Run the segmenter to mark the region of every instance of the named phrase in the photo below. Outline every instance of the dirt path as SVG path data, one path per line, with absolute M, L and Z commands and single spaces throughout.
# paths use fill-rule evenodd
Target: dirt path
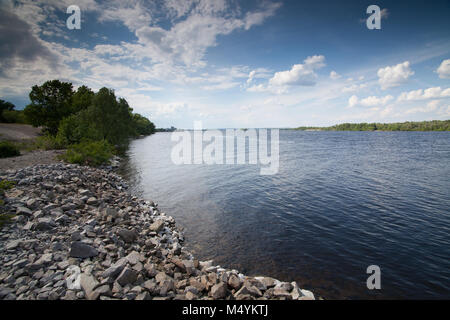
M 10 169 L 17 169 L 39 164 L 49 164 L 61 162 L 56 157 L 64 152 L 64 150 L 36 150 L 26 153 L 24 153 L 20 156 L 0 159 L 0 173 Z
M 41 131 L 41 128 L 36 128 L 29 125 L 24 124 L 6 123 L 0 123 L 0 140 L 12 140 L 16 141 L 33 139 L 40 135 Z

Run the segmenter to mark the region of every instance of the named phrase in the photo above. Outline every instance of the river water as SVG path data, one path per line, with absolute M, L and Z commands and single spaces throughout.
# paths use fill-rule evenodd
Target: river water
M 280 130 L 279 147 L 280 162 L 278 175 L 260 175 L 260 165 L 174 165 L 171 159 L 171 151 L 176 143 L 171 141 L 171 133 L 158 133 L 132 142 L 122 168 L 122 173 L 132 186 L 132 191 L 145 198 L 157 202 L 161 210 L 174 217 L 186 236 L 185 246 L 200 260 L 213 259 L 215 263 L 228 268 L 235 268 L 248 275 L 265 275 L 288 281 L 297 281 L 300 285 L 327 299 L 391 298 L 426 299 L 450 298 L 450 132 L 309 132 Z M 366 284 L 368 265 L 378 265 L 381 270 L 381 290 L 368 290 Z

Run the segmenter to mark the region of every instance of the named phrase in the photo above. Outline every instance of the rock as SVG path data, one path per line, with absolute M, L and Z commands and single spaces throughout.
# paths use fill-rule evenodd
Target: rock
M 162 283 L 167 277 L 166 273 L 162 272 L 159 272 L 155 277 L 156 282 L 158 283 Z
M 138 263 L 142 259 L 139 253 L 135 251 L 134 251 L 127 255 L 125 259 L 132 265 L 134 265 Z
M 157 285 L 155 281 L 156 280 L 148 280 L 143 283 L 143 287 L 147 290 L 152 294 L 155 294 L 157 290 Z
M 173 254 L 176 255 L 180 255 L 181 253 L 182 248 L 180 244 L 178 242 L 174 242 L 176 243 L 173 246 Z
M 137 277 L 137 272 L 127 267 L 123 269 L 123 270 L 120 274 L 116 280 L 121 286 L 125 286 L 125 285 L 134 283 L 136 281 Z
M 18 248 L 22 241 L 23 240 L 19 239 L 17 240 L 13 240 L 7 243 L 5 247 L 6 250 L 13 250 L 17 248 Z
M 69 290 L 80 290 L 81 288 L 81 282 L 80 284 L 81 278 L 81 271 L 79 267 L 75 265 L 72 265 L 67 268 L 67 272 L 68 276 L 66 279 L 66 285 Z
M 102 276 L 103 278 L 107 278 L 111 277 L 112 278 L 116 278 L 123 270 L 127 264 L 127 260 L 126 258 L 122 258 L 103 272 Z
M 26 202 L 26 206 L 31 209 L 35 209 L 36 208 L 38 204 L 36 200 L 37 199 L 30 199 Z
M 80 241 L 82 238 L 81 233 L 77 231 L 76 231 L 72 233 L 71 236 L 71 240 L 74 241 Z
M 280 287 L 278 288 L 275 287 L 273 291 L 273 296 L 277 297 L 278 298 L 284 298 L 288 299 L 292 298 L 291 294 L 285 289 Z
M 84 189 L 80 190 L 79 191 L 80 196 L 88 196 L 92 193 L 88 190 Z
M 229 277 L 228 281 L 228 285 L 232 288 L 236 290 L 238 290 L 240 288 L 241 284 L 240 278 L 233 274 Z
M 172 279 L 168 279 L 166 278 L 160 285 L 160 295 L 163 296 L 168 295 L 166 294 L 170 291 L 176 290 L 175 289 L 174 281 Z
M 99 297 L 99 293 L 94 290 L 98 284 L 98 283 L 95 278 L 91 275 L 90 274 L 82 273 L 80 277 L 80 285 L 84 292 L 88 300 L 95 300 Z
M 118 235 L 127 243 L 131 243 L 133 242 L 137 239 L 137 235 L 136 232 L 125 229 L 121 229 L 118 231 Z
M 162 220 L 156 220 L 152 225 L 151 223 L 150 229 L 151 231 L 158 232 L 162 229 L 164 225 L 164 221 Z
M 93 247 L 79 241 L 72 242 L 72 243 L 70 251 L 69 256 L 77 258 L 87 258 L 94 257 L 98 255 L 98 251 Z
M 275 279 L 274 279 L 270 277 L 255 277 L 255 279 L 256 279 L 263 283 L 266 287 L 266 288 L 270 288 L 275 286 Z
M 204 269 L 208 269 L 208 268 L 212 267 L 213 263 L 213 260 L 210 260 L 206 261 L 200 261 L 199 264 L 202 270 Z
M 17 215 L 32 216 L 32 214 L 31 210 L 25 207 L 19 206 L 18 208 L 17 206 L 16 213 Z
M 76 293 L 73 291 L 70 290 L 66 291 L 66 293 L 64 297 L 62 297 L 62 300 L 76 300 L 77 298 Z
M 201 292 L 208 289 L 209 287 L 208 283 L 200 282 L 196 279 L 194 278 L 190 278 L 189 284 L 194 287 L 200 292 Z
M 29 263 L 29 260 L 27 259 L 23 259 L 19 260 L 15 262 L 14 262 L 12 266 L 18 268 L 22 268 Z
M 151 298 L 150 294 L 147 292 L 143 292 L 139 294 L 138 294 L 135 299 L 136 300 L 150 300 Z
M 187 292 L 185 295 L 185 299 L 188 300 L 194 300 L 198 298 L 198 296 L 192 292 Z
M 193 274 L 195 269 L 193 261 L 189 260 L 183 260 L 182 263 L 183 261 L 184 268 L 187 274 L 189 275 Z
M 48 264 L 48 263 L 52 262 L 53 254 L 51 253 L 45 253 L 47 254 L 43 254 L 35 263 L 35 264 L 40 265 Z
M 300 290 L 303 295 L 303 296 L 298 299 L 302 300 L 315 300 L 315 296 L 314 295 L 311 291 L 302 289 L 303 290 Z
M 198 295 L 199 291 L 195 286 L 187 286 L 184 291 L 185 293 L 190 292 L 195 293 L 193 294 Z M 178 286 L 177 287 L 178 289 Z
M 175 266 L 179 268 L 181 271 L 185 272 L 186 270 L 184 263 L 179 259 L 177 258 L 172 258 L 171 260 L 174 265 L 175 263 Z
M 150 264 L 148 263 L 144 265 L 144 269 L 146 270 L 148 277 L 150 277 L 151 278 L 156 276 L 158 272 L 155 267 L 154 264 Z
M 37 223 L 35 224 L 34 229 L 40 231 L 47 231 L 53 229 L 54 226 L 56 226 L 55 222 L 50 218 L 39 218 Z
M 225 283 L 221 282 L 217 284 L 213 285 L 210 292 L 213 299 L 222 299 L 226 297 L 227 290 L 227 286 Z
M 64 270 L 68 268 L 70 264 L 68 260 L 64 260 L 64 261 L 57 263 L 58 270 L 59 269 Z
M 34 223 L 30 221 L 28 222 L 27 222 L 23 228 L 23 230 L 27 230 L 28 231 L 33 229 L 34 227 Z
M 244 281 L 244 283 L 240 290 L 235 293 L 235 297 L 241 295 L 248 295 L 256 297 L 261 297 L 262 295 L 261 291 L 257 288 L 252 285 L 251 284 L 250 282 L 246 281 Z
M 34 218 L 37 219 L 41 218 L 45 216 L 45 214 L 42 210 L 38 210 L 34 212 L 33 215 Z
M 86 204 L 91 205 L 96 205 L 98 203 L 97 198 L 93 197 L 91 197 L 87 199 Z
M 110 286 L 106 284 L 105 284 L 98 287 L 94 290 L 95 295 L 102 296 L 112 296 L 112 292 Z
M 287 282 L 278 282 L 280 283 L 276 284 L 275 289 L 280 289 L 290 292 L 293 288 L 292 284 Z

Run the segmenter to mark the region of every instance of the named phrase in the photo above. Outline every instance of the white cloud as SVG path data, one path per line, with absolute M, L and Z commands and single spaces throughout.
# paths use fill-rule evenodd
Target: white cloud
M 122 22 L 130 31 L 135 31 L 141 27 L 149 25 L 152 20 L 149 8 L 145 7 L 145 3 L 140 1 L 135 0 L 123 1 L 113 0 L 115 1 L 108 1 L 108 7 L 102 8 L 99 20 L 100 22 L 117 21 Z M 153 2 L 146 2 L 147 5 Z
M 389 101 L 393 100 L 395 98 L 391 95 L 387 95 L 383 97 L 370 96 L 366 98 L 362 99 L 360 99 L 355 95 L 354 95 L 349 98 L 348 105 L 351 108 L 356 106 L 371 107 L 377 107 L 386 105 Z
M 439 100 L 432 100 L 425 105 L 427 106 L 421 107 L 411 108 L 405 112 L 406 114 L 421 113 L 432 112 L 437 110 L 439 106 L 440 102 Z
M 380 12 L 381 19 L 387 19 L 390 13 L 387 8 L 383 8 Z
M 245 27 L 244 25 L 245 30 L 249 30 L 252 26 L 261 24 L 265 19 L 273 15 L 274 15 L 275 11 L 281 6 L 281 3 L 269 3 L 266 8 L 263 9 L 255 12 L 251 12 L 247 13 L 244 20 L 245 22 Z
M 426 90 L 420 89 L 407 92 L 403 92 L 399 95 L 398 100 L 399 101 L 406 101 L 423 100 L 427 99 L 446 98 L 450 97 L 450 88 L 444 89 L 440 87 L 430 87 L 432 88 L 424 89 Z
M 393 87 L 399 86 L 407 81 L 410 76 L 414 75 L 414 71 L 411 70 L 409 60 L 394 66 L 388 66 L 384 68 L 380 68 L 377 73 L 379 80 L 378 80 L 380 85 L 383 90 Z
M 317 77 L 315 70 L 320 68 L 324 66 L 325 57 L 322 55 L 317 55 L 306 58 L 303 64 L 298 64 L 294 65 L 291 69 L 286 71 L 276 72 L 274 76 L 269 80 L 270 86 L 286 86 L 293 85 L 310 86 L 315 85 Z
M 247 89 L 248 92 L 264 92 L 268 90 L 263 84 L 257 84 L 259 85 L 255 85 L 248 88 Z
M 445 61 L 444 59 L 436 71 L 441 79 L 450 79 L 450 59 L 446 59 Z
M 349 99 L 348 103 L 348 107 L 352 108 L 353 107 L 357 105 L 358 103 L 358 97 L 356 95 L 352 95 Z
M 253 70 L 249 73 L 248 78 L 246 82 L 248 86 L 253 80 L 256 74 L 256 72 L 257 71 Z
M 335 80 L 340 78 L 341 77 L 337 72 L 333 71 L 331 71 L 330 74 L 330 79 Z
M 130 5 L 122 5 L 118 8 L 107 10 L 100 18 L 107 21 L 120 21 L 134 33 L 138 39 L 138 44 L 127 44 L 128 49 L 134 51 L 134 56 L 144 58 L 150 58 L 153 62 L 180 63 L 189 67 L 203 67 L 207 64 L 203 59 L 208 48 L 217 46 L 217 37 L 221 35 L 227 35 L 239 29 L 249 30 L 252 26 L 261 24 L 265 19 L 275 14 L 276 10 L 282 5 L 278 3 L 266 2 L 258 9 L 242 15 L 239 8 L 229 8 L 229 2 L 224 0 L 216 1 L 199 0 L 182 4 L 172 1 L 166 2 L 167 11 L 162 13 L 156 9 L 151 10 L 143 5 L 134 6 Z M 151 24 L 153 20 L 152 14 L 157 16 L 157 13 L 172 16 L 176 18 L 169 27 L 162 28 Z
M 362 84 L 356 85 L 358 84 L 353 84 L 353 85 L 346 87 L 345 86 L 342 90 L 343 93 L 354 92 L 358 91 L 359 90 L 367 87 L 367 84 Z

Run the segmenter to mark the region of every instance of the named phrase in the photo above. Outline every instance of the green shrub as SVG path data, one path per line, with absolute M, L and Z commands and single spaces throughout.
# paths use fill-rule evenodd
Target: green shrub
M 18 156 L 20 155 L 20 152 L 18 148 L 14 143 L 7 141 L 4 141 L 0 142 L 0 158 L 2 158 Z
M 16 110 L 3 110 L 2 115 L 3 121 L 7 123 L 14 123 L 27 124 L 27 120 L 23 112 L 24 111 Z
M 113 154 L 113 147 L 109 143 L 104 140 L 99 141 L 86 141 L 76 144 L 70 146 L 66 152 L 60 157 L 64 160 L 71 163 L 75 163 L 83 165 L 98 166 L 105 163 L 108 163 Z
M 46 135 L 38 137 L 34 140 L 34 144 L 33 149 L 50 150 L 60 149 L 64 149 L 66 146 L 64 143 L 55 137 L 50 135 Z
M 5 180 L 0 181 L 0 195 L 3 195 L 4 191 L 10 189 L 15 186 L 15 182 L 13 181 Z
M 79 143 L 84 140 L 102 140 L 103 137 L 98 130 L 96 124 L 90 120 L 92 117 L 91 112 L 91 108 L 80 111 L 76 114 L 70 116 L 63 119 L 60 123 L 58 131 L 56 138 L 59 143 L 67 145 L 75 144 Z
M 6 180 L 1 180 L 0 183 L 0 196 L 3 197 L 4 193 L 4 191 L 10 189 L 14 186 L 15 186 L 15 182 Z M 0 213 L 0 228 L 4 226 L 3 225 L 9 222 L 15 215 L 13 214 Z M 0 205 L 1 207 L 4 203 L 3 199 L 0 199 Z
M 0 214 L 0 228 L 2 228 L 5 224 L 10 222 L 11 220 L 15 215 L 13 214 Z

